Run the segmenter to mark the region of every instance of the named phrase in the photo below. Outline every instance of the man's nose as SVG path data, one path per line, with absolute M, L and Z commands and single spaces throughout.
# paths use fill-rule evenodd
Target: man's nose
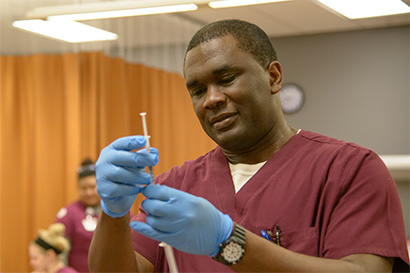
M 203 106 L 207 109 L 211 109 L 217 107 L 222 104 L 226 102 L 226 96 L 221 87 L 214 85 L 209 85 L 207 89 L 206 95 Z

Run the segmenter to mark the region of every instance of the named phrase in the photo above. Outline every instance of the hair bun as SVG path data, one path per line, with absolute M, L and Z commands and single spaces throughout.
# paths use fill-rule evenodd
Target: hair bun
M 94 162 L 89 158 L 85 158 L 82 162 L 81 164 L 82 166 L 89 165 L 94 165 Z
M 68 239 L 64 236 L 65 230 L 65 225 L 61 223 L 55 223 L 50 225 L 48 229 L 39 229 L 39 236 L 32 242 L 46 250 L 51 249 L 57 254 L 64 252 L 68 252 L 70 248 L 70 244 Z
M 91 176 L 95 175 L 95 166 L 93 162 L 90 158 L 85 158 L 82 162 L 81 167 L 78 168 L 78 177 L 79 179 L 87 176 Z
M 49 226 L 49 232 L 55 236 L 64 236 L 65 228 L 64 224 L 60 223 L 54 223 Z

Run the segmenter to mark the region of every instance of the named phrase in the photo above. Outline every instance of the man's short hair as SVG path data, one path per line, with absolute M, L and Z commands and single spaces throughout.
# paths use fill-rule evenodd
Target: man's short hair
M 223 20 L 214 22 L 205 26 L 198 31 L 196 33 L 192 38 L 187 48 L 185 56 L 192 49 L 204 42 L 229 35 L 233 36 L 237 43 L 238 48 L 245 52 L 250 53 L 262 67 L 266 67 L 271 62 L 278 59 L 277 58 L 276 52 L 268 36 L 261 28 L 254 24 L 244 21 L 236 19 L 231 19 L 227 20 Z

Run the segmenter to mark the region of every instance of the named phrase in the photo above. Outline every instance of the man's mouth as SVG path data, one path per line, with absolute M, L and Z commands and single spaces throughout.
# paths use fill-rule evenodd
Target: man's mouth
M 233 113 L 228 113 L 224 114 L 221 114 L 211 119 L 210 121 L 213 126 L 216 130 L 222 130 L 228 127 L 232 124 L 234 120 L 236 115 Z

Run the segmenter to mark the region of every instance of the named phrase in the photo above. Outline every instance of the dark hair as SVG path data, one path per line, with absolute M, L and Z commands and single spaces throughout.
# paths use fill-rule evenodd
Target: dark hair
M 95 175 L 95 166 L 93 162 L 90 158 L 85 158 L 82 162 L 81 167 L 78 168 L 78 177 L 79 179 L 87 176 Z
M 231 19 L 227 20 L 223 20 L 214 22 L 205 26 L 198 31 L 196 33 L 192 38 L 187 48 L 185 56 L 192 49 L 204 42 L 217 38 L 229 35 L 233 36 L 237 42 L 238 48 L 252 55 L 255 59 L 262 67 L 266 67 L 271 62 L 278 59 L 277 58 L 276 52 L 268 36 L 261 28 L 254 24 L 244 21 L 236 19 Z

